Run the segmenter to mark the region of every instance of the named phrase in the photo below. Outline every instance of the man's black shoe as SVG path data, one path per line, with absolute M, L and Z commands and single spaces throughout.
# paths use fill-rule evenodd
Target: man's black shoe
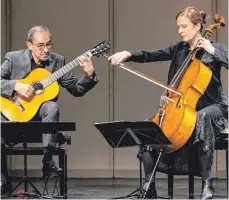
M 6 194 L 11 192 L 12 190 L 12 186 L 13 188 L 11 181 L 8 179 L 2 179 L 1 182 L 1 194 Z
M 43 175 L 46 176 L 53 174 L 59 174 L 63 173 L 63 169 L 61 168 L 56 167 L 56 166 L 53 160 L 49 161 L 43 161 L 43 165 L 42 172 L 43 170 Z

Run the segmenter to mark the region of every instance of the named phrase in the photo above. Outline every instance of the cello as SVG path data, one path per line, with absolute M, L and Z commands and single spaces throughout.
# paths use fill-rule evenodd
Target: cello
M 122 64 L 118 66 L 130 72 L 156 84 L 166 89 L 160 98 L 159 110 L 156 114 L 152 121 L 158 125 L 161 129 L 165 135 L 172 144 L 163 150 L 166 154 L 177 150 L 184 146 L 191 136 L 194 130 L 197 118 L 196 106 L 199 99 L 205 92 L 210 82 L 212 77 L 212 73 L 211 69 L 195 57 L 197 52 L 201 49 L 199 47 L 195 47 L 189 54 L 171 81 L 168 86 L 153 79 Z M 225 26 L 224 17 L 218 14 L 216 14 L 214 18 L 215 23 L 211 25 L 203 32 L 202 37 L 204 38 L 212 36 L 214 30 Z

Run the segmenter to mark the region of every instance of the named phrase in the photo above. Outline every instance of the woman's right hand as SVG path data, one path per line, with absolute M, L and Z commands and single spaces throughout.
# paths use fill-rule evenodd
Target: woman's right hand
M 116 65 L 116 66 L 125 61 L 130 57 L 133 55 L 129 52 L 127 51 L 121 51 L 123 52 L 118 52 L 112 55 L 108 58 L 108 61 L 110 61 L 112 65 Z

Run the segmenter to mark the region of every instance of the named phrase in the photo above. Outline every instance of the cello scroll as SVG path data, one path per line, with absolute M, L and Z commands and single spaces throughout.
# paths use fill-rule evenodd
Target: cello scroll
M 225 20 L 223 16 L 219 14 L 216 14 L 214 18 L 214 20 L 215 24 L 211 24 L 206 30 L 206 33 L 208 37 L 211 37 L 213 33 L 214 29 L 218 29 L 222 27 L 225 27 Z

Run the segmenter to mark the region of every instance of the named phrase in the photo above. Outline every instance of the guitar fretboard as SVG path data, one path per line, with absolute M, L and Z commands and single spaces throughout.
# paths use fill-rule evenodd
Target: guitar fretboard
M 42 84 L 44 88 L 45 88 L 50 85 L 57 80 L 75 68 L 80 65 L 79 61 L 76 59 L 67 64 L 63 67 L 56 71 L 51 75 L 45 79 L 41 81 Z

